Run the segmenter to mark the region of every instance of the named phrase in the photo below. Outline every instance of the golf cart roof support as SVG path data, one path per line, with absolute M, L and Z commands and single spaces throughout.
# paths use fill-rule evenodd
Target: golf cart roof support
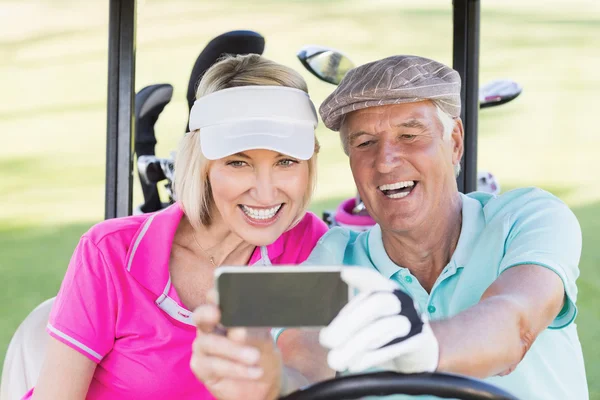
M 132 211 L 133 163 L 133 125 L 135 74 L 135 60 L 136 0 L 110 0 L 109 24 L 107 126 L 106 182 L 105 187 L 105 219 L 130 215 Z M 479 0 L 453 0 L 453 66 L 459 73 L 463 82 L 461 96 L 463 106 L 461 115 L 465 131 L 464 154 L 462 162 L 462 171 L 458 179 L 458 187 L 460 191 L 466 193 L 476 190 L 477 160 L 478 83 L 480 5 Z
M 105 219 L 131 215 L 132 207 L 132 189 L 133 131 L 133 124 L 135 72 L 135 33 L 136 25 L 135 10 L 136 0 L 110 0 L 109 13 L 108 85 L 107 110 L 107 142 L 105 196 Z
M 480 0 L 453 0 L 453 68 L 459 72 L 462 81 L 461 96 L 462 105 L 461 116 L 464 126 L 464 153 L 461 164 L 461 173 L 457 179 L 459 192 L 468 193 L 476 190 L 477 178 L 477 145 L 479 101 L 478 97 L 479 85 L 479 52 L 480 30 Z

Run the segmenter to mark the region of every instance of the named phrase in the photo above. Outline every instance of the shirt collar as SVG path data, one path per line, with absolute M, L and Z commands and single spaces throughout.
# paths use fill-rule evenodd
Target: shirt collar
M 133 241 L 127 257 L 127 269 L 140 284 L 158 296 L 162 294 L 169 279 L 169 262 L 174 237 L 183 214 L 180 204 L 176 203 L 164 209 L 155 213 L 148 214 L 148 217 L 138 230 Z M 272 244 L 267 246 L 267 252 L 269 260 L 274 260 L 283 254 L 285 239 L 289 232 L 286 232 Z M 250 258 L 249 265 L 262 263 L 261 249 L 257 247 Z
M 390 259 L 384 247 L 382 239 L 382 232 L 378 223 L 372 228 L 370 229 L 367 240 L 368 246 L 367 250 L 374 267 L 384 276 L 389 279 L 396 273 L 401 270 L 406 269 L 399 266 Z
M 136 234 L 129 251 L 127 269 L 135 279 L 147 289 L 158 295 L 162 293 L 169 279 L 169 267 L 170 255 L 175 234 L 180 221 L 183 215 L 183 211 L 177 202 L 163 210 L 149 214 L 145 222 L 141 225 Z
M 256 247 L 249 261 L 248 265 L 261 264 L 266 261 L 266 265 L 269 265 L 282 255 L 284 250 L 284 245 L 288 232 L 286 232 L 278 238 L 275 242 L 271 244 L 266 246 L 267 252 L 265 261 L 263 258 L 260 247 Z
M 464 267 L 468 263 L 472 250 L 472 245 L 476 240 L 485 222 L 484 217 L 483 210 L 480 202 L 465 195 L 460 193 L 462 200 L 462 223 L 460 236 L 455 250 L 450 260 L 450 264 L 455 264 L 456 268 Z M 399 271 L 407 269 L 397 265 L 390 259 L 383 245 L 381 227 L 377 224 L 369 231 L 369 235 L 367 240 L 368 246 L 367 252 L 374 266 L 381 274 L 389 279 Z
M 454 262 L 457 268 L 464 267 L 468 262 L 473 251 L 473 246 L 485 224 L 485 218 L 482 205 L 479 201 L 464 194 L 460 193 L 462 200 L 462 224 L 460 236 L 455 250 L 451 258 L 451 263 Z

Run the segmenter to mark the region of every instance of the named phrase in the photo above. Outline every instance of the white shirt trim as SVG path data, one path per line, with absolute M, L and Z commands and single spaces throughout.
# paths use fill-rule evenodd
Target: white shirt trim
M 133 246 L 132 251 L 127 264 L 127 271 L 130 272 L 131 266 L 137 249 L 140 243 L 147 231 L 154 218 L 157 214 L 155 213 L 146 221 L 144 225 L 142 230 L 136 240 Z
M 54 327 L 48 322 L 47 327 L 52 333 L 61 338 L 72 344 L 95 358 L 100 362 L 103 358 L 101 355 L 82 343 L 75 339 L 60 331 Z

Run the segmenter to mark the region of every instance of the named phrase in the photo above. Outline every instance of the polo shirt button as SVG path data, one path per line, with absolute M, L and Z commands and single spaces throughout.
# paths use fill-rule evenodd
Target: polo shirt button
M 432 305 L 429 305 L 427 309 L 429 313 L 435 313 L 436 311 L 436 307 Z
M 413 279 L 411 276 L 405 276 L 405 281 L 408 283 L 412 283 Z

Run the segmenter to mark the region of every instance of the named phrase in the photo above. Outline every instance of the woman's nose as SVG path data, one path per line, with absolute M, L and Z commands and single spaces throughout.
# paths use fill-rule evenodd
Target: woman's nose
M 256 175 L 255 184 L 251 191 L 252 196 L 262 205 L 269 206 L 274 204 L 277 199 L 277 195 L 278 191 L 276 186 L 272 175 L 270 171 L 259 171 Z

